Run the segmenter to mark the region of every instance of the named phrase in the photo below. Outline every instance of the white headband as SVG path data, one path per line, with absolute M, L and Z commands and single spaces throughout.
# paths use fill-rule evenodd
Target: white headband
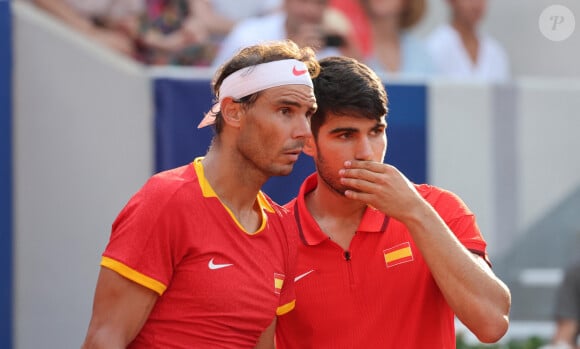
M 219 90 L 219 101 L 204 117 L 197 127 L 200 128 L 213 124 L 221 103 L 224 98 L 231 97 L 236 100 L 266 89 L 286 85 L 305 85 L 313 88 L 312 81 L 305 63 L 295 59 L 286 59 L 256 65 L 243 68 L 233 73 L 224 79 Z

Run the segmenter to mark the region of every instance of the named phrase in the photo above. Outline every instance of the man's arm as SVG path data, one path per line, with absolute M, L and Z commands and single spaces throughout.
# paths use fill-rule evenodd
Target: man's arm
M 376 208 L 387 215 L 400 221 L 406 225 L 416 245 L 420 250 L 440 290 L 457 317 L 483 342 L 494 342 L 500 339 L 508 329 L 509 321 L 508 315 L 511 303 L 511 295 L 505 284 L 497 278 L 483 259 L 474 255 L 465 248 L 430 204 L 422 198 L 405 176 L 394 167 L 380 163 L 364 161 L 352 161 L 345 164 L 346 170 L 342 170 L 342 183 L 355 189 L 346 191 L 345 195 L 350 198 L 362 201 Z
M 235 21 L 217 12 L 210 1 L 206 0 L 189 0 L 189 5 L 194 17 L 202 21 L 209 33 L 221 35 L 227 35 L 233 28 L 236 23 Z
M 438 214 L 429 204 L 419 206 L 404 222 L 409 230 L 415 243 L 420 250 L 437 284 L 451 308 L 459 319 L 484 343 L 496 342 L 504 335 L 508 328 L 509 322 L 508 316 L 511 303 L 511 295 L 506 285 L 496 277 L 484 259 L 469 252 L 458 240 Z
M 94 32 L 94 26 L 90 19 L 80 14 L 73 9 L 66 3 L 62 0 L 34 0 L 34 3 L 39 7 L 59 18 L 69 25 L 77 30 L 87 34 Z
M 92 23 L 91 19 L 81 14 L 74 9 L 62 0 L 34 0 L 34 4 L 62 20 L 65 23 L 76 30 L 119 52 L 126 55 L 131 55 L 133 52 L 133 45 L 131 40 L 128 36 L 106 28 L 98 28 Z
M 147 319 L 158 297 L 157 293 L 136 283 L 105 267 L 101 267 L 96 288 L 93 306 L 93 311 L 86 337 L 81 349 L 92 349 L 105 348 L 109 349 L 124 348 L 134 339 Z

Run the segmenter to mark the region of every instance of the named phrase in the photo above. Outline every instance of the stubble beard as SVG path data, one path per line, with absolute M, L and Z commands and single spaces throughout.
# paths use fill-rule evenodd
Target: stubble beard
M 337 174 L 331 175 L 333 171 L 329 169 L 326 165 L 325 159 L 321 156 L 317 154 L 317 169 L 318 175 L 323 182 L 332 190 L 341 196 L 345 196 L 345 191 L 349 189 L 349 188 L 341 184 Z
M 242 145 L 238 146 L 239 154 L 245 159 L 246 163 L 251 164 L 255 171 L 259 171 L 266 179 L 276 176 L 286 176 L 290 174 L 294 167 L 295 163 L 289 164 L 287 165 L 279 163 L 275 161 L 268 160 L 267 156 L 264 156 L 263 150 L 252 146 Z M 267 149 L 269 147 L 263 146 Z

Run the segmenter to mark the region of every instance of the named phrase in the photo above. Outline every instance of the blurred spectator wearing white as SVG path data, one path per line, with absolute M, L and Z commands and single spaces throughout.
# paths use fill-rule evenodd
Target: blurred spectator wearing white
M 163 64 L 209 66 L 213 61 L 222 41 L 239 21 L 248 17 L 268 14 L 278 10 L 281 5 L 281 0 L 237 0 L 233 2 L 229 0 L 142 0 L 147 2 L 147 12 L 141 23 L 140 43 L 146 56 L 144 60 L 152 64 Z
M 424 78 L 429 76 L 433 73 L 434 65 L 423 42 L 409 31 L 422 19 L 426 9 L 426 0 L 360 0 L 360 4 L 365 12 L 370 27 L 371 41 L 369 51 L 363 61 L 382 77 L 403 77 Z
M 261 16 L 273 13 L 281 9 L 282 0 L 235 0 L 235 2 L 231 0 L 189 0 L 190 5 L 193 9 L 192 13 L 194 14 L 195 18 L 202 22 L 212 40 L 220 43 L 229 33 L 238 22 L 249 17 Z
M 231 20 L 232 24 L 239 21 L 250 17 L 267 15 L 280 10 L 282 5 L 283 0 L 205 0 L 210 2 L 215 12 Z
M 338 55 L 347 55 L 355 58 L 359 56 L 357 46 L 353 44 L 354 39 L 350 23 L 346 18 L 337 11 L 328 7 L 328 0 L 283 0 L 281 10 L 265 16 L 257 16 L 243 20 L 236 25 L 224 40 L 213 64 L 217 68 L 243 47 L 263 42 L 278 40 L 290 39 L 302 47 L 308 46 L 314 48 L 319 58 Z
M 427 46 L 434 61 L 437 74 L 441 76 L 456 78 L 465 78 L 499 82 L 508 80 L 510 76 L 509 59 L 503 48 L 494 38 L 480 30 L 479 26 L 485 15 L 487 7 L 487 0 L 446 0 L 450 10 L 450 22 L 442 25 L 435 29 L 427 38 Z

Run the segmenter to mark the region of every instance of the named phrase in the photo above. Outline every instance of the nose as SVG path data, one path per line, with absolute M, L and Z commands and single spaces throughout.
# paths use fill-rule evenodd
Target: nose
M 367 137 L 362 137 L 357 143 L 355 155 L 355 159 L 358 160 L 372 160 L 373 152 L 373 150 L 371 142 Z
M 294 128 L 292 134 L 293 138 L 307 138 L 311 136 L 311 130 L 310 123 L 309 119 L 305 117 L 300 117 L 302 118 L 297 118 L 297 121 L 293 124 Z

